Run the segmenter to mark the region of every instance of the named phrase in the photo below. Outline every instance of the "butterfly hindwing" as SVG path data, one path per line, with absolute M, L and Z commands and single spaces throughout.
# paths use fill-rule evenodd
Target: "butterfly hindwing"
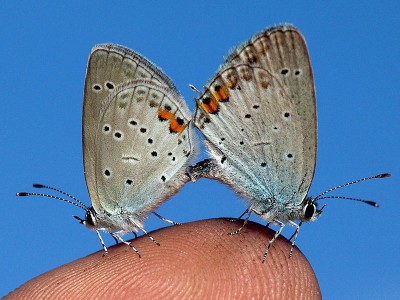
M 159 68 L 139 54 L 127 48 L 112 44 L 94 46 L 89 59 L 85 83 L 83 118 L 83 140 L 85 175 L 93 206 L 97 212 L 104 211 L 113 215 L 123 210 L 126 212 L 146 214 L 170 196 L 176 193 L 185 182 L 184 167 L 195 151 L 190 113 L 188 108 L 171 81 Z
M 119 86 L 108 98 L 96 136 L 97 149 L 95 179 L 99 183 L 97 190 L 102 196 L 100 200 L 101 206 L 109 212 L 115 212 L 120 206 L 130 213 L 144 213 L 153 210 L 159 203 L 177 192 L 180 187 L 185 183 L 183 175 L 186 163 L 193 153 L 192 135 L 190 123 L 190 116 L 187 110 L 182 108 L 182 101 L 177 94 L 173 93 L 164 87 L 158 85 L 151 81 L 137 80 Z

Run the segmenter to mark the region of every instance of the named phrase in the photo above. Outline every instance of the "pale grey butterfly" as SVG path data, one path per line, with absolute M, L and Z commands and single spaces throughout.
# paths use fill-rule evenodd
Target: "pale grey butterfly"
M 307 196 L 313 178 L 316 160 L 317 140 L 317 122 L 314 84 L 312 70 L 308 52 L 304 38 L 298 30 L 289 24 L 265 29 L 234 49 L 207 84 L 197 100 L 194 121 L 195 125 L 206 138 L 205 143 L 213 159 L 207 159 L 189 168 L 188 173 L 193 182 L 202 177 L 218 180 L 228 185 L 249 202 L 249 207 L 241 217 L 247 214 L 243 226 L 231 234 L 238 233 L 247 222 L 252 211 L 268 222 L 276 223 L 280 227 L 269 242 L 263 257 L 263 263 L 271 246 L 287 223 L 296 227 L 290 254 L 291 255 L 302 222 L 316 220 L 320 215 L 323 208 L 317 208 L 317 201 L 326 198 L 325 194 L 338 188 L 369 179 L 386 177 L 390 174 L 382 174 L 354 181 L 331 189 L 314 198 Z M 360 201 L 376 206 L 375 202 L 345 197 L 335 197 Z M 301 221 L 298 225 L 295 220 Z
M 185 170 L 197 150 L 190 112 L 181 96 L 169 78 L 151 62 L 136 52 L 115 44 L 96 45 L 92 50 L 88 62 L 84 90 L 83 113 L 83 157 L 86 182 L 93 207 L 88 207 L 75 198 L 57 189 L 41 185 L 33 185 L 40 188 L 49 188 L 62 193 L 72 199 L 64 199 L 53 195 L 34 193 L 17 193 L 18 196 L 38 195 L 66 201 L 85 210 L 86 214 L 84 219 L 75 216 L 81 223 L 96 231 L 106 255 L 107 249 L 100 234 L 103 231 L 110 233 L 115 240 L 125 243 L 140 255 L 137 249 L 130 243 L 124 240 L 121 235 L 131 232 L 135 234 L 139 230 L 147 234 L 142 225 L 145 218 L 166 200 L 177 192 L 188 180 Z M 154 214 L 168 222 L 172 222 L 155 213 Z M 149 237 L 158 244 L 150 235 Z

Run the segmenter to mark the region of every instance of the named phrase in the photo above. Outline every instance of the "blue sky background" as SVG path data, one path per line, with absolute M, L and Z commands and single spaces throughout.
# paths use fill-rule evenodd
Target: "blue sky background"
M 314 223 L 304 225 L 297 244 L 313 265 L 325 299 L 372 299 L 378 297 L 394 299 L 399 297 L 400 267 L 398 214 L 400 210 L 399 165 L 400 143 L 400 4 L 396 1 L 230 1 L 223 2 L 205 1 L 197 4 L 187 1 L 176 1 L 167 5 L 162 1 L 71 1 L 62 3 L 22 1 L 2 1 L 0 11 L 0 80 L 3 92 L 1 98 L 3 118 L 1 128 L 1 188 L 0 192 L 2 229 L 0 251 L 0 297 L 31 278 L 66 263 L 101 249 L 96 234 L 86 229 L 70 216 L 82 213 L 75 207 L 45 198 L 15 198 L 16 191 L 34 191 L 30 184 L 38 182 L 61 188 L 89 204 L 82 163 L 81 134 L 81 117 L 84 76 L 88 56 L 93 44 L 108 42 L 119 43 L 140 52 L 161 67 L 173 80 L 193 110 L 195 93 L 187 86 L 191 83 L 200 88 L 214 73 L 229 50 L 265 27 L 284 22 L 292 23 L 302 31 L 307 40 L 315 76 L 319 125 L 319 142 L 317 167 L 311 193 L 315 195 L 333 186 L 362 177 L 383 172 L 392 172 L 392 178 L 359 184 L 343 190 L 338 194 L 376 200 L 382 205 L 379 209 L 349 201 L 329 200 L 322 217 Z M 216 182 L 202 180 L 197 183 L 186 185 L 179 194 L 163 205 L 157 212 L 182 223 L 206 218 L 239 216 L 246 206 L 230 189 Z M 154 217 L 150 217 L 144 227 L 149 231 L 166 226 Z M 290 227 L 282 233 L 288 238 L 293 232 Z M 113 241 L 107 237 L 106 242 L 110 245 Z

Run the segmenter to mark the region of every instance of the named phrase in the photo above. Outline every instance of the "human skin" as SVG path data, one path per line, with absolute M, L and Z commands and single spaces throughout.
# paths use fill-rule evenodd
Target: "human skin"
M 131 241 L 142 255 L 141 259 L 127 245 L 121 244 L 109 248 L 109 254 L 103 257 L 102 250 L 52 270 L 27 282 L 6 296 L 5 299 L 166 299 L 321 299 L 321 294 L 316 276 L 305 256 L 295 247 L 293 256 L 289 257 L 291 243 L 281 236 L 276 240 L 269 251 L 266 261 L 262 264 L 262 258 L 268 240 L 272 238 L 274 232 L 257 223 L 249 222 L 240 233 L 232 236 L 227 234 L 236 230 L 241 223 L 231 222 L 227 219 L 209 219 L 168 227 L 150 233 L 162 246 L 156 246 L 145 235 Z

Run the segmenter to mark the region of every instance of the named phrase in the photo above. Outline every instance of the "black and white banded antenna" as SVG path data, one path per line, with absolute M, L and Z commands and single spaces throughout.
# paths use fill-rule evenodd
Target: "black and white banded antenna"
M 363 199 L 350 197 L 340 196 L 325 196 L 325 195 L 334 191 L 341 188 L 358 183 L 369 180 L 373 179 L 386 178 L 391 176 L 391 174 L 387 173 L 381 173 L 383 174 L 379 174 L 372 176 L 366 177 L 359 179 L 343 184 L 337 186 L 329 189 L 323 192 L 314 198 L 313 200 L 314 204 L 317 201 L 324 199 L 341 199 L 355 201 L 361 202 L 378 208 L 379 206 L 378 202 Z
M 68 197 L 69 199 L 49 194 L 44 193 L 28 192 L 20 192 L 16 193 L 16 196 L 36 196 L 45 197 L 62 201 L 66 202 L 80 208 L 85 211 L 88 211 L 89 207 L 87 206 L 81 201 L 75 197 L 59 189 L 50 186 L 39 184 L 33 184 L 33 187 L 38 188 L 42 188 L 52 190 L 57 192 Z

